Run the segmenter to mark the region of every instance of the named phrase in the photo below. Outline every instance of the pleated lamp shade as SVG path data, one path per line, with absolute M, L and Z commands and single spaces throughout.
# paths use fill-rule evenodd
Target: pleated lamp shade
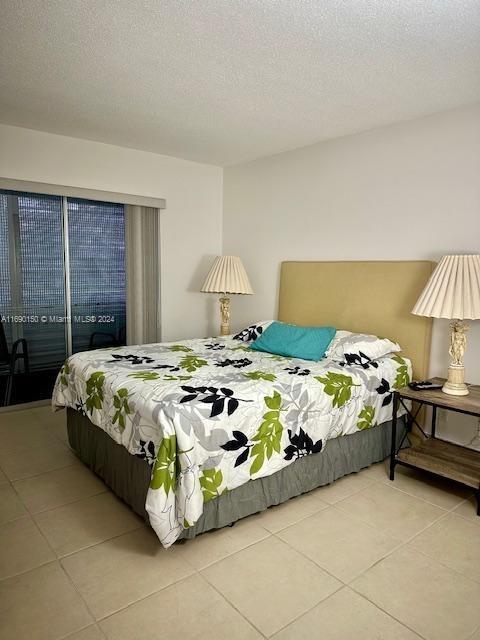
M 435 269 L 412 311 L 413 314 L 430 317 L 462 320 L 467 319 L 480 319 L 480 255 L 448 255 L 443 257 Z
M 207 276 L 201 291 L 205 292 L 229 294 L 254 294 L 248 277 L 244 267 L 239 257 L 235 256 L 218 256 L 215 260 Z

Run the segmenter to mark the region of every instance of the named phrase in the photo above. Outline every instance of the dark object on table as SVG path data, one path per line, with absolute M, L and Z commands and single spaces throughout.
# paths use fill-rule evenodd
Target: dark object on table
M 423 381 L 413 381 L 408 384 L 408 388 L 415 390 L 437 390 L 442 388 L 442 384 L 436 383 L 429 380 Z

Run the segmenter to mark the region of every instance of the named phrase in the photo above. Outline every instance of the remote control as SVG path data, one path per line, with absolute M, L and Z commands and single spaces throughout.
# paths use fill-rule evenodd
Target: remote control
M 435 390 L 442 389 L 443 385 L 442 384 L 434 383 L 428 380 L 423 381 L 414 381 L 408 384 L 411 389 L 416 390 Z

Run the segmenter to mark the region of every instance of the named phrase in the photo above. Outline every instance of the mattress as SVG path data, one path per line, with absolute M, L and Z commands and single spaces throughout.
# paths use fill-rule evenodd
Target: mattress
M 82 413 L 131 454 L 146 461 L 151 466 L 151 478 L 145 506 L 152 526 L 164 546 L 169 546 L 201 518 L 205 504 L 253 480 L 270 476 L 291 465 L 301 458 L 322 452 L 328 440 L 369 429 L 391 419 L 393 388 L 404 385 L 411 372 L 410 362 L 397 355 L 352 365 L 325 360 L 314 362 L 282 357 L 255 351 L 230 336 L 220 338 L 145 345 L 78 353 L 68 359 L 58 376 L 52 400 L 55 408 L 70 407 Z

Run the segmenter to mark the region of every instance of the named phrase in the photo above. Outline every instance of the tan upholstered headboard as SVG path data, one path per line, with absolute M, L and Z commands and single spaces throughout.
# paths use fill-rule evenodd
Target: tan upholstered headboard
M 348 262 L 282 262 L 281 269 L 278 318 L 282 321 L 302 325 L 329 325 L 359 333 L 368 333 L 390 338 L 400 344 L 405 355 L 412 360 L 415 379 L 425 379 L 428 375 L 432 323 L 431 319 L 412 315 L 411 310 L 433 270 L 435 263 L 428 261 L 352 261 Z

